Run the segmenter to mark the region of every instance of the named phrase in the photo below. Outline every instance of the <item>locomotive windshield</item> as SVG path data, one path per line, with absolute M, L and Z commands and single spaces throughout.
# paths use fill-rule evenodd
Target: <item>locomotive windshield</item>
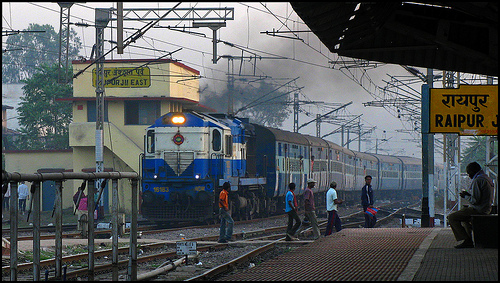
M 148 130 L 146 136 L 146 147 L 147 153 L 154 153 L 155 151 L 154 134 L 154 130 Z

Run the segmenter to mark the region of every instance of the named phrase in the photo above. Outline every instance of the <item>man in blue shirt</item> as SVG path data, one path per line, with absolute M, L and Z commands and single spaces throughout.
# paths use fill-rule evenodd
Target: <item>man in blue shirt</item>
M 288 215 L 288 224 L 286 236 L 286 240 L 288 241 L 295 240 L 299 240 L 294 237 L 297 230 L 301 225 L 301 221 L 297 213 L 298 210 L 297 199 L 294 193 L 295 187 L 296 187 L 295 183 L 289 183 L 289 190 L 285 197 L 285 202 L 286 204 L 285 211 Z M 292 224 L 295 219 L 295 225 Z
M 362 189 L 361 196 L 361 203 L 363 207 L 363 211 L 366 212 L 367 208 L 369 207 L 373 208 L 374 200 L 373 194 L 373 190 L 371 184 L 372 178 L 369 174 L 365 178 L 365 184 Z M 364 227 L 367 228 L 373 228 L 377 220 L 376 215 L 370 216 L 365 213 L 364 215 L 365 219 L 365 222 Z

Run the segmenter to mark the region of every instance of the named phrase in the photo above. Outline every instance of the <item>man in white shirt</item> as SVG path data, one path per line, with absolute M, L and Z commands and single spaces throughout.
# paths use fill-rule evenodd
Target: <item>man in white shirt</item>
M 337 210 L 337 205 L 343 203 L 343 200 L 337 199 L 337 193 L 335 189 L 337 185 L 335 181 L 330 182 L 330 187 L 326 194 L 326 204 L 328 216 L 328 224 L 327 224 L 325 236 L 331 235 L 334 225 L 337 232 L 338 232 L 342 229 L 341 225 L 341 221 L 338 215 Z
M 18 188 L 18 195 L 19 205 L 19 209 L 24 216 L 26 209 L 26 200 L 29 199 L 29 191 L 28 187 L 23 180 L 21 183 Z

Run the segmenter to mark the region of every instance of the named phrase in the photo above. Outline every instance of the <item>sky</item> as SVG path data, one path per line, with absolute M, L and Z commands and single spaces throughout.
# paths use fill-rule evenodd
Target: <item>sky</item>
M 372 132 L 363 136 L 366 141 L 361 142 L 361 151 L 375 152 L 377 142 L 379 153 L 386 154 L 421 157 L 421 150 L 418 136 L 407 134 L 408 125 L 381 107 L 365 107 L 363 104 L 377 99 L 365 89 L 376 86 L 385 87 L 392 77 L 401 78 L 411 78 L 410 74 L 400 66 L 377 62 L 363 74 L 360 69 L 340 69 L 340 65 L 333 66 L 329 61 L 346 62 L 354 60 L 346 57 L 340 58 L 325 47 L 312 32 L 296 33 L 302 40 L 270 36 L 262 32 L 281 31 L 310 31 L 296 14 L 288 2 L 272 2 L 268 3 L 252 2 L 235 3 L 231 2 L 182 2 L 178 7 L 217 8 L 234 7 L 234 20 L 227 21 L 226 26 L 219 29 L 217 34 L 219 40 L 232 43 L 232 46 L 219 42 L 217 46 L 217 54 L 248 57 L 258 55 L 260 59 L 228 60 L 222 57 L 216 64 L 212 64 L 212 30 L 208 28 L 189 29 L 197 35 L 161 28 L 153 28 L 148 31 L 121 55 L 113 52 L 105 59 L 120 59 L 157 58 L 169 52 L 182 48 L 173 54 L 172 58 L 200 71 L 200 87 L 207 87 L 217 92 L 222 92 L 226 85 L 228 69 L 246 76 L 253 75 L 270 77 L 266 81 L 279 85 L 296 78 L 292 86 L 302 88 L 298 99 L 341 105 L 353 102 L 341 113 L 356 116 L 362 114 L 360 122 L 365 130 L 372 129 Z M 59 31 L 59 5 L 54 2 L 2 2 L 2 29 L 21 30 L 26 29 L 30 23 L 49 24 Z M 89 2 L 74 4 L 70 10 L 70 22 L 94 24 L 96 8 L 116 7 L 116 2 Z M 79 54 L 89 59 L 91 52 L 91 48 L 95 41 L 95 28 L 72 26 L 80 38 L 85 48 Z M 309 122 L 318 114 L 324 114 L 334 108 L 305 105 L 300 108 L 314 116 L 299 115 L 299 125 Z M 124 8 L 171 8 L 178 2 L 124 2 Z M 124 38 L 129 37 L 137 29 L 145 26 L 148 22 L 140 21 L 125 21 L 126 32 Z M 190 27 L 191 21 L 164 21 L 159 24 L 165 26 Z M 316 135 L 316 122 L 301 128 L 300 133 Z M 340 127 L 322 122 L 320 134 L 324 135 Z M 289 131 L 293 131 L 293 114 L 281 128 Z M 116 39 L 115 29 L 106 28 L 105 39 Z M 340 144 L 340 134 L 332 134 L 327 139 Z M 358 141 L 351 143 L 350 148 L 358 151 Z M 363 79 L 363 83 L 356 83 L 352 78 Z M 411 87 L 420 91 L 420 83 Z M 112 46 L 106 43 L 105 52 Z M 279 33 L 285 36 L 293 36 L 288 33 Z M 108 25 L 115 27 L 117 23 L 113 22 Z M 350 133 L 351 140 L 356 136 Z M 417 68 L 424 73 L 425 69 Z

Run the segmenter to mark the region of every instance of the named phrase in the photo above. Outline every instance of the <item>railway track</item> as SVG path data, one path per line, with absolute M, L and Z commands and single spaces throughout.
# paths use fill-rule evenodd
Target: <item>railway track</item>
M 306 227 L 301 232 L 300 238 L 305 239 L 297 242 L 285 242 L 286 224 L 272 227 L 241 232 L 233 234 L 234 242 L 221 244 L 217 243 L 218 235 L 210 235 L 183 239 L 183 241 L 192 241 L 197 242 L 197 250 L 199 259 L 205 255 L 224 249 L 234 249 L 240 247 L 256 247 L 248 252 L 247 250 L 224 264 L 218 265 L 192 278 L 191 280 L 210 279 L 234 269 L 241 264 L 277 248 L 285 246 L 290 247 L 306 244 L 310 242 L 307 238 L 312 235 L 310 227 Z M 145 273 L 137 278 L 153 278 L 159 275 L 152 271 L 149 262 L 165 261 L 160 271 L 165 272 L 164 268 L 174 269 L 174 262 L 180 265 L 184 263 L 185 258 L 178 258 L 175 248 L 177 240 L 140 245 L 140 250 L 143 254 L 138 257 L 139 271 Z M 108 260 L 112 253 L 112 249 L 108 249 L 95 252 L 96 263 L 94 279 L 100 278 L 104 279 L 117 278 L 126 276 L 126 268 L 129 263 L 128 259 L 129 247 L 121 247 L 118 252 L 121 259 L 114 267 Z M 67 267 L 66 280 L 87 278 L 89 276 L 86 264 L 88 253 L 79 254 L 63 257 L 63 264 Z M 364 223 L 363 211 L 359 211 L 341 217 L 344 228 L 356 228 Z M 381 208 L 379 214 L 378 226 L 385 222 L 399 215 L 405 207 L 397 209 Z M 142 230 L 143 234 L 175 233 L 187 228 L 172 228 L 174 229 Z M 49 275 L 54 267 L 55 259 L 41 261 L 42 269 L 49 270 Z M 18 264 L 18 272 L 26 274 L 32 269 L 32 263 Z M 234 223 L 240 225 L 262 221 L 262 218 Z M 217 229 L 218 225 L 189 227 L 193 229 L 201 229 L 209 227 Z M 7 266 L 2 268 L 2 274 L 5 275 L 9 273 L 11 267 Z M 320 229 L 324 230 L 327 221 L 319 221 Z M 82 266 L 76 268 L 78 262 L 85 262 Z M 48 279 L 56 279 L 48 276 Z M 283 218 L 283 215 L 277 217 Z

